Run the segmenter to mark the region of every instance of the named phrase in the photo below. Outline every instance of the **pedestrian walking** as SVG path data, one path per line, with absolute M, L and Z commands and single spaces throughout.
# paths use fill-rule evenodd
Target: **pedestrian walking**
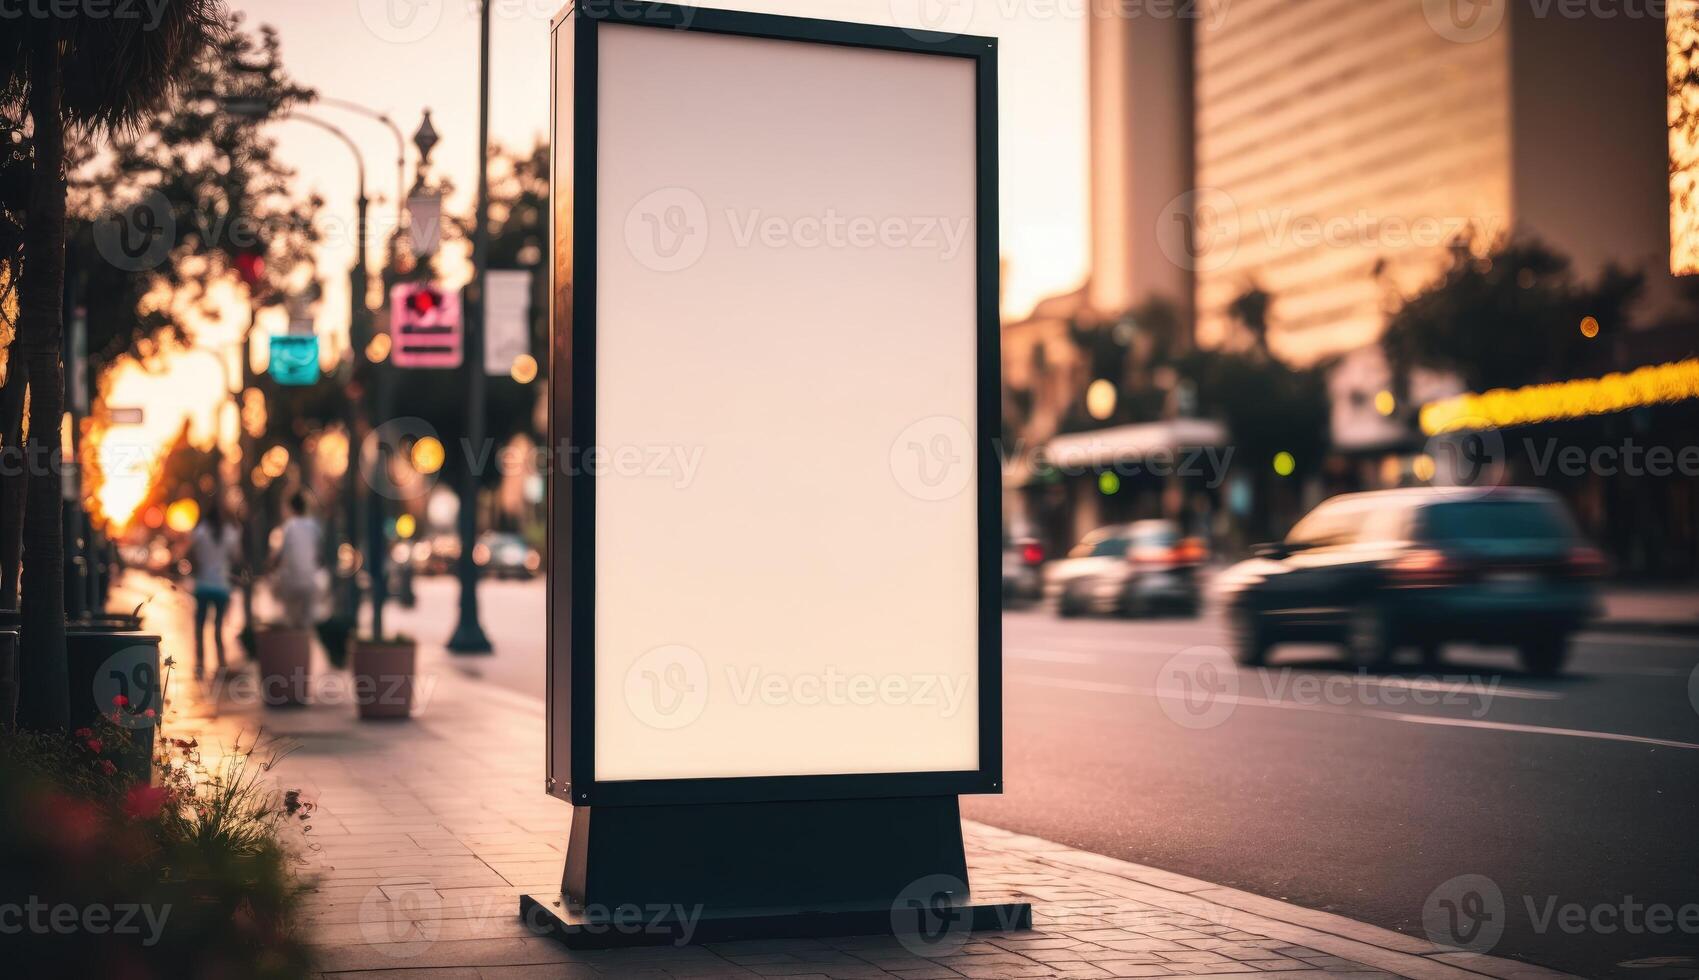
M 314 623 L 314 616 L 319 597 L 320 556 L 323 548 L 323 531 L 318 521 L 309 514 L 306 498 L 301 492 L 295 492 L 289 500 L 290 517 L 283 524 L 279 548 L 273 559 L 273 590 L 283 608 L 283 619 L 291 628 L 310 628 Z
M 226 670 L 224 626 L 232 589 L 232 568 L 240 559 L 240 538 L 237 528 L 227 520 L 220 506 L 213 501 L 202 508 L 200 517 L 190 537 L 188 554 L 193 576 L 193 594 L 195 601 L 195 678 L 204 678 L 206 625 L 210 614 L 218 670 Z

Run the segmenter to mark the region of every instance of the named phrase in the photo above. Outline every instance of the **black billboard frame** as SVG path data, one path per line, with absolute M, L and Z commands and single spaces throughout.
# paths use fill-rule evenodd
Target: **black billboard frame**
M 825 44 L 972 59 L 976 67 L 976 399 L 979 769 L 959 771 L 598 781 L 595 774 L 594 711 L 595 480 L 584 468 L 550 474 L 549 489 L 547 712 L 547 792 L 579 808 L 935 797 L 1002 792 L 1001 464 L 995 440 L 1001 425 L 996 39 L 778 15 L 619 0 L 578 2 L 554 18 L 551 48 L 551 147 L 569 147 L 572 210 L 569 242 L 558 231 L 561 209 L 551 203 L 550 446 L 596 446 L 596 234 L 599 29 L 610 24 Z M 562 116 L 558 34 L 572 31 L 571 114 Z M 563 243 L 570 272 L 571 317 L 563 324 L 561 269 Z M 564 161 L 551 163 L 551 188 L 559 177 Z M 558 724 L 560 701 L 566 701 L 566 725 Z

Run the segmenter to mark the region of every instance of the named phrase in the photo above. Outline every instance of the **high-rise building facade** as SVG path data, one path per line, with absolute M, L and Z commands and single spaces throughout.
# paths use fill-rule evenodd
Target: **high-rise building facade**
M 1541 237 L 1589 276 L 1609 260 L 1648 272 L 1653 300 L 1668 293 L 1669 219 L 1664 22 L 1660 4 L 1603 0 L 1585 5 L 1506 0 L 1218 0 L 1193 5 L 1194 16 L 1133 16 L 1125 3 L 1101 5 L 1090 26 L 1093 163 L 1093 305 L 1137 303 L 1160 294 L 1194 310 L 1199 344 L 1234 343 L 1227 305 L 1252 283 L 1274 295 L 1269 343 L 1278 355 L 1303 364 L 1377 341 L 1388 310 L 1442 269 L 1448 244 L 1465 234 L 1484 244 L 1513 232 Z

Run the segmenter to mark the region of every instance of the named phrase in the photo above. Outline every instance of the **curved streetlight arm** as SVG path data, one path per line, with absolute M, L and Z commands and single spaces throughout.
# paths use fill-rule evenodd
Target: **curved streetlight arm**
M 365 188 L 365 165 L 363 155 L 357 143 L 340 128 L 321 119 L 296 112 L 277 117 L 279 121 L 299 121 L 315 126 L 332 134 L 345 144 L 354 156 L 357 169 L 357 196 L 362 203 L 367 200 Z M 364 248 L 363 241 L 360 247 Z
M 388 128 L 396 141 L 397 149 L 396 161 L 397 169 L 397 218 L 396 233 L 403 227 L 407 192 L 405 180 L 406 158 L 406 140 L 400 128 L 388 114 L 349 100 L 326 96 L 318 96 L 316 103 L 356 113 L 381 123 Z

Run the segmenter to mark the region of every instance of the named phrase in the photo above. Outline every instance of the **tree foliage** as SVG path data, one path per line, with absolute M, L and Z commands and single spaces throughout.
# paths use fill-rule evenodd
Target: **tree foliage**
M 1535 240 L 1504 241 L 1481 256 L 1468 239 L 1453 244 L 1447 268 L 1429 286 L 1406 300 L 1390 318 L 1381 342 L 1396 375 L 1403 377 L 1414 366 L 1456 373 L 1471 390 L 1518 386 L 1578 376 L 1586 371 L 1594 341 L 1580 329 L 1585 317 L 1598 321 L 1600 336 L 1626 329 L 1642 284 L 1642 276 L 1608 265 L 1592 283 L 1577 278 L 1569 259 Z
M 312 100 L 314 93 L 291 79 L 283 67 L 280 40 L 269 26 L 245 32 L 240 14 L 226 16 L 214 44 L 191 63 L 178 95 L 147 116 L 145 124 L 119 133 L 108 150 L 78 169 L 73 178 L 72 268 L 85 278 L 83 293 L 90 308 L 90 352 L 96 363 L 109 364 L 124 354 L 145 355 L 165 342 L 188 340 L 188 325 L 212 283 L 239 279 L 238 261 L 246 264 L 249 294 L 257 306 L 279 305 L 291 292 L 314 289 L 313 253 L 320 239 L 315 223 L 321 200 L 293 196 L 288 183 L 295 174 L 278 159 L 268 124 Z M 139 241 L 150 227 L 165 237 L 139 257 L 126 253 L 126 234 Z

